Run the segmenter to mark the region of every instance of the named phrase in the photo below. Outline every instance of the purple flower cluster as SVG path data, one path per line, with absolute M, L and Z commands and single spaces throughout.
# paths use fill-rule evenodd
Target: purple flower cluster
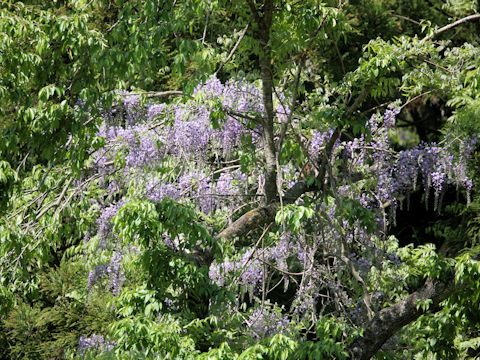
M 348 313 L 352 322 L 358 325 L 362 325 L 368 321 L 367 314 L 367 310 L 363 300 L 359 299 L 361 300 L 356 301 L 352 307 L 351 305 Z
M 216 183 L 216 195 L 219 196 L 218 203 L 229 207 L 233 207 L 245 200 L 238 195 L 245 194 L 247 187 L 247 182 L 248 180 L 246 175 L 239 171 L 234 172 L 223 172 L 217 180 Z
M 292 314 L 296 319 L 305 318 L 312 318 L 316 313 L 316 308 L 319 297 L 319 294 L 322 288 L 336 288 L 336 282 L 334 285 L 329 275 L 326 267 L 322 265 L 317 264 L 317 266 L 313 267 L 298 288 L 291 306 Z
M 175 114 L 175 120 L 173 129 L 171 130 L 174 149 L 177 156 L 188 159 L 192 157 L 205 157 L 208 150 L 210 142 L 214 135 L 214 131 L 210 125 L 210 112 L 206 107 L 197 105 L 194 110 L 190 110 L 187 105 L 176 107 Z
M 261 259 L 263 259 L 277 268 L 284 271 L 288 271 L 287 258 L 292 255 L 293 248 L 293 244 L 289 242 L 287 238 L 282 238 L 276 245 L 268 248 L 256 250 L 252 249 L 247 250 L 239 260 L 228 260 L 220 264 L 213 262 L 210 267 L 209 272 L 209 277 L 220 286 L 224 286 L 231 280 L 238 276 L 240 287 L 245 295 L 247 291 L 252 299 L 254 295 L 259 295 L 262 288 L 263 275 L 265 267 Z M 287 287 L 288 285 L 288 278 L 284 278 Z
M 389 200 L 392 200 L 395 204 L 396 200 L 393 190 L 394 190 L 394 184 L 392 178 L 388 172 L 386 171 L 387 172 L 383 172 L 378 175 L 377 188 L 377 196 L 379 200 L 383 203 L 384 203 Z
M 122 285 L 124 276 L 121 270 L 121 261 L 123 257 L 119 252 L 114 252 L 111 258 L 110 264 L 106 267 L 106 273 L 109 278 L 109 288 L 111 289 L 114 296 L 117 296 Z
M 316 297 L 311 295 L 306 291 L 297 291 L 294 301 L 292 305 L 293 309 L 293 315 L 297 317 L 308 316 L 313 313 L 314 313 L 316 304 Z
M 102 114 L 105 124 L 116 126 L 122 125 L 131 126 L 143 120 L 145 114 L 144 107 L 141 105 L 139 95 L 131 94 L 123 90 L 116 90 L 117 100 L 112 107 L 107 109 L 103 109 Z M 102 108 L 101 104 L 99 107 Z
M 170 311 L 175 312 L 173 311 L 178 311 L 179 309 L 178 305 L 172 300 L 168 298 L 165 298 L 164 301 L 165 304 L 167 309 Z
M 87 285 L 88 290 L 90 290 L 99 280 L 104 278 L 106 276 L 107 272 L 107 264 L 103 264 L 97 266 L 89 272 L 88 280 Z
M 211 196 L 212 188 L 210 179 L 204 174 L 192 172 L 179 176 L 175 182 L 164 182 L 160 179 L 150 179 L 146 185 L 146 197 L 153 201 L 158 202 L 164 198 L 168 197 L 179 201 L 183 199 L 192 198 L 199 206 L 203 212 L 207 213 L 213 209 L 215 205 L 214 200 Z
M 125 159 L 124 181 L 109 182 L 108 190 L 119 193 L 122 184 L 138 179 L 140 195 L 155 202 L 168 198 L 196 205 L 199 210 L 207 214 L 226 206 L 237 206 L 247 194 L 248 177 L 239 170 L 219 172 L 217 166 L 238 157 L 237 152 L 245 135 L 251 136 L 256 144 L 260 144 L 261 133 L 255 121 L 263 112 L 261 87 L 242 81 L 230 81 L 224 84 L 213 77 L 195 89 L 193 99 L 172 105 L 154 104 L 143 109 L 136 96 L 123 95 L 124 121 L 120 123 L 109 120 L 100 128 L 99 135 L 105 138 L 107 145 L 93 156 L 99 170 L 107 168 L 112 160 Z M 271 271 L 284 278 L 285 290 L 289 290 L 289 280 L 295 279 L 288 271 L 303 271 L 292 306 L 290 315 L 299 318 L 315 318 L 318 307 L 330 297 L 345 305 L 348 301 L 348 295 L 342 284 L 343 263 L 328 260 L 338 255 L 338 240 L 341 236 L 346 246 L 353 245 L 367 255 L 360 257 L 352 254 L 351 259 L 362 276 L 366 277 L 379 256 L 374 245 L 373 235 L 354 218 L 353 222 L 337 214 L 336 203 L 320 204 L 316 209 L 320 224 L 307 223 L 320 229 L 312 236 L 286 233 L 276 244 L 262 249 L 249 249 L 239 256 L 221 263 L 213 262 L 209 270 L 209 278 L 220 286 L 233 285 L 243 297 L 248 293 L 251 301 L 262 292 L 264 279 L 271 279 Z M 455 155 L 449 147 L 426 143 L 393 155 L 388 135 L 400 110 L 390 105 L 383 115 L 372 116 L 366 124 L 370 136 L 362 136 L 344 144 L 343 157 L 351 174 L 361 172 L 373 175 L 373 180 L 338 187 L 340 197 L 357 199 L 363 207 L 376 212 L 376 222 L 381 230 L 388 222 L 379 208 L 385 204 L 392 204 L 391 209 L 395 209 L 399 196 L 415 191 L 418 182 L 422 182 L 425 191 L 433 190 L 435 194 L 435 207 L 439 207 L 437 200 L 448 185 L 454 184 L 470 191 L 473 182 L 468 177 L 466 164 L 477 142 L 469 138 L 457 146 L 460 155 Z M 290 322 L 280 310 L 268 306 L 253 309 L 245 323 L 258 339 L 289 330 Z M 121 266 L 122 254 L 114 251 L 109 263 L 98 266 L 90 272 L 88 282 L 89 289 L 102 279 L 107 279 L 102 283 L 117 296 L 124 280 Z M 123 203 L 106 206 L 97 221 L 99 238 L 103 249 L 112 229 L 111 220 Z M 313 160 L 319 159 L 333 133 L 330 129 L 314 131 L 307 149 Z M 217 111 L 220 105 L 225 114 L 216 130 L 211 125 L 212 111 Z M 277 120 L 284 123 L 289 115 L 289 108 L 276 104 Z M 81 339 L 83 347 L 94 347 L 100 340 L 94 337 Z M 165 244 L 178 252 L 178 239 L 165 238 Z M 281 177 L 289 181 L 296 177 L 285 167 L 281 169 Z M 258 172 L 248 176 L 258 176 L 258 193 L 262 192 L 264 178 L 262 173 Z M 354 312 L 365 312 L 362 302 L 348 304 Z M 165 299 L 165 306 L 174 312 L 175 304 L 169 299 Z M 146 125 L 146 121 L 161 121 L 162 126 Z M 172 168 L 168 172 L 158 167 L 163 162 Z M 237 113 L 247 114 L 251 118 L 248 122 Z M 398 256 L 386 258 L 395 263 L 399 262 Z M 341 146 L 338 139 L 333 152 Z M 321 289 L 329 294 L 320 297 Z M 321 256 L 325 258 L 324 262 L 318 261 Z M 286 97 L 280 95 L 283 104 Z
M 123 104 L 125 108 L 125 113 L 126 125 L 134 125 L 143 114 L 143 110 L 140 105 L 139 96 L 130 94 L 123 92 Z
M 180 201 L 183 199 L 190 199 L 197 204 L 200 210 L 206 214 L 211 212 L 220 206 L 234 207 L 243 199 L 239 195 L 245 194 L 247 182 L 247 177 L 239 171 L 221 173 L 216 182 L 212 178 L 205 174 L 197 172 L 191 172 L 181 175 L 173 182 L 166 182 L 161 179 L 153 177 L 147 178 L 146 182 L 145 197 L 155 202 L 159 202 L 166 197 Z
M 345 147 L 344 158 L 351 160 L 351 167 L 359 166 L 363 164 L 367 155 L 367 154 L 364 148 L 365 144 L 365 138 L 364 134 L 361 134 L 360 137 L 356 138 L 349 142 L 345 143 Z
M 349 257 L 350 259 L 354 264 L 356 268 L 360 273 L 363 276 L 367 275 L 371 269 L 372 263 L 369 259 L 365 258 L 359 257 L 355 254 L 351 254 Z
M 166 197 L 180 201 L 193 202 L 205 213 L 210 213 L 221 206 L 237 206 L 246 190 L 247 180 L 245 175 L 238 171 L 221 174 L 218 179 L 205 174 L 205 165 L 212 153 L 220 157 L 229 157 L 241 144 L 242 137 L 249 134 L 255 143 L 261 140 L 261 129 L 258 124 L 248 122 L 243 117 L 229 114 L 230 110 L 236 113 L 244 113 L 252 117 L 259 117 L 263 110 L 261 88 L 244 80 L 230 81 L 223 84 L 213 76 L 194 90 L 194 98 L 184 103 L 141 105 L 138 96 L 119 91 L 122 101 L 103 113 L 105 120 L 98 130 L 98 136 L 105 139 L 105 146 L 93 154 L 93 165 L 103 177 L 101 186 L 113 194 L 121 192 L 131 180 L 138 180 L 146 198 L 156 202 Z M 153 174 L 158 165 L 172 157 L 188 165 L 188 174 L 182 166 L 172 181 L 171 175 L 166 179 Z M 102 247 L 111 229 L 110 220 L 112 216 L 105 214 L 97 220 Z M 222 120 L 218 129 L 213 129 L 210 120 L 211 111 L 218 110 L 218 106 L 222 107 L 227 115 Z M 120 172 L 121 176 L 112 176 L 114 163 L 123 162 L 125 168 Z M 162 126 L 147 125 L 147 121 L 162 121 Z M 283 109 L 284 116 L 288 115 L 288 109 Z
M 160 202 L 164 198 L 170 198 L 178 201 L 181 191 L 177 183 L 163 183 L 162 180 L 151 178 L 146 181 L 146 190 L 145 194 L 146 198 L 155 202 Z
M 174 106 L 175 117 L 173 126 L 169 131 L 169 137 L 174 153 L 178 156 L 188 159 L 206 157 L 210 150 L 221 149 L 223 156 L 227 155 L 239 145 L 243 136 L 251 133 L 253 140 L 259 140 L 258 129 L 250 130 L 245 119 L 228 114 L 218 129 L 213 129 L 210 122 L 210 113 L 216 109 L 208 104 L 219 102 L 227 113 L 231 110 L 237 113 L 261 113 L 262 109 L 261 101 L 257 100 L 262 97 L 260 89 L 254 85 L 241 81 L 230 81 L 223 85 L 216 77 L 211 77 L 205 83 L 198 86 L 194 91 L 194 100 L 186 104 Z
M 255 309 L 250 316 L 245 322 L 247 327 L 254 337 L 259 338 L 263 338 L 280 333 L 281 334 L 288 332 L 290 328 L 290 320 L 279 311 L 280 310 L 276 311 L 267 307 Z
M 396 163 L 395 178 L 395 191 L 399 193 L 407 193 L 413 191 L 415 191 L 417 187 L 419 161 L 421 150 L 417 149 L 409 150 L 400 152 L 398 159 Z
M 103 123 L 98 132 L 98 136 L 106 138 L 107 143 L 106 147 L 95 154 L 94 158 L 95 164 L 99 169 L 104 168 L 106 164 L 110 164 L 120 153 L 125 159 L 125 165 L 127 169 L 131 168 L 136 169 L 148 166 L 153 166 L 157 164 L 163 159 L 165 152 L 163 148 L 158 148 L 157 143 L 161 141 L 162 137 L 150 130 L 146 124 L 137 124 L 125 128 L 118 126 L 108 126 Z
M 112 256 L 109 264 L 102 264 L 97 266 L 89 272 L 88 280 L 87 285 L 88 291 L 96 284 L 100 281 L 108 277 L 109 281 L 108 283 L 108 287 L 112 292 L 114 296 L 117 296 L 124 280 L 124 275 L 121 269 L 121 261 L 123 256 L 118 252 L 114 252 Z
M 386 110 L 383 116 L 383 122 L 385 126 L 387 129 L 391 128 L 395 126 L 395 120 L 396 116 L 400 113 L 401 109 L 402 108 L 397 108 L 393 105 L 389 105 Z
M 101 335 L 92 334 L 90 337 L 83 335 L 80 338 L 78 344 L 78 352 L 81 354 L 90 349 L 102 352 L 114 350 L 116 343 L 107 340 Z
M 104 208 L 100 216 L 96 221 L 97 225 L 97 234 L 99 242 L 98 247 L 100 249 L 106 249 L 108 246 L 106 239 L 110 236 L 111 230 L 113 226 L 111 221 L 121 207 L 126 203 L 122 201 L 116 204 L 112 204 Z
M 205 83 L 198 86 L 194 89 L 193 96 L 198 96 L 199 94 L 205 96 L 205 100 L 213 100 L 218 98 L 222 96 L 224 89 L 224 85 L 215 76 L 211 76 Z
M 313 160 L 317 160 L 331 137 L 333 133 L 333 129 L 329 129 L 329 130 L 323 132 L 321 131 L 314 131 L 310 144 L 309 149 L 310 156 L 311 156 Z
M 250 259 L 254 250 L 251 249 L 246 251 L 240 261 L 226 261 L 220 264 L 212 263 L 209 270 L 209 277 L 220 286 L 227 285 L 233 278 L 234 280 L 236 274 L 239 274 L 239 280 L 243 295 L 248 292 L 248 293 L 252 299 L 254 294 L 258 295 L 260 293 L 264 268 L 262 263 L 258 260 Z
M 416 189 L 417 178 L 420 176 L 422 180 L 426 195 L 426 206 L 428 206 L 428 196 L 430 188 L 433 188 L 435 197 L 434 208 L 439 208 L 438 199 L 447 186 L 455 184 L 457 188 L 461 185 L 469 192 L 471 188 L 471 179 L 468 178 L 466 169 L 468 161 L 473 151 L 473 147 L 476 143 L 476 138 L 463 140 L 459 146 L 460 155 L 456 160 L 453 154 L 453 149 L 446 147 L 440 147 L 435 144 L 430 145 L 423 143 L 413 149 L 400 152 L 398 160 L 392 165 L 392 169 L 395 169 L 394 178 L 394 190 L 396 194 L 403 194 L 411 192 Z
M 154 119 L 161 116 L 161 115 L 165 115 L 165 114 L 167 110 L 167 105 L 165 104 L 153 104 L 149 106 L 147 112 L 147 118 L 150 119 Z
M 477 138 L 467 139 L 459 144 L 459 157 L 454 157 L 453 144 L 441 147 L 434 143 L 430 144 L 423 143 L 412 149 L 399 152 L 397 158 L 391 155 L 390 145 L 388 135 L 388 130 L 395 125 L 395 118 L 399 113 L 400 109 L 389 106 L 382 117 L 374 115 L 370 118 L 366 125 L 373 138 L 368 143 L 363 135 L 345 144 L 344 156 L 350 161 L 350 168 L 366 166 L 374 173 L 377 179 L 376 192 L 376 199 L 382 204 L 389 202 L 395 207 L 400 196 L 409 194 L 416 190 L 419 179 L 423 183 L 427 207 L 430 188 L 434 193 L 434 209 L 439 209 L 441 196 L 448 185 L 455 184 L 458 188 L 461 184 L 467 191 L 467 198 L 471 187 L 471 182 L 466 173 L 466 165 L 477 142 Z M 319 134 L 317 143 L 312 138 L 312 146 L 320 149 L 325 140 Z M 368 204 L 370 200 L 362 199 L 363 203 Z
M 255 84 L 249 83 L 243 80 L 236 81 L 230 80 L 225 85 L 223 92 L 223 96 L 224 106 L 228 108 L 234 109 L 238 112 L 253 113 L 263 113 L 263 102 L 259 100 L 262 99 L 262 95 L 261 88 L 256 86 Z
M 303 239 L 299 239 L 296 243 L 297 249 L 297 256 L 298 260 L 302 266 L 304 268 L 308 268 L 311 266 L 313 258 L 314 258 L 314 252 L 306 243 Z

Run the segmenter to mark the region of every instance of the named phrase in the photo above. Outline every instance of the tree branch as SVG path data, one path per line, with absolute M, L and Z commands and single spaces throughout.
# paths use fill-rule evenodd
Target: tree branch
M 41 217 L 48 211 L 52 208 L 57 207 L 60 205 L 66 193 L 74 179 L 72 176 L 67 182 L 58 198 L 53 202 L 44 208 L 39 211 L 35 219 L 37 220 Z
M 450 18 L 454 16 L 453 15 L 448 13 L 443 9 L 441 7 L 437 6 L 430 0 L 426 0 L 427 3 L 435 10 Z
M 426 312 L 422 306 L 418 306 L 419 302 L 427 300 L 431 300 L 430 309 L 435 311 L 440 309 L 440 303 L 449 297 L 456 290 L 453 273 L 446 281 L 428 279 L 422 287 L 410 295 L 405 299 L 392 306 L 385 308 L 379 311 L 372 320 L 367 323 L 363 336 L 357 338 L 347 347 L 347 351 L 351 354 L 351 358 L 357 360 L 368 360 L 380 349 L 385 342 L 404 326 L 414 321 Z
M 221 63 L 219 67 L 215 72 L 214 75 L 216 76 L 217 74 L 223 67 L 233 56 L 236 50 L 243 39 L 247 31 L 250 24 L 250 21 L 249 21 L 243 30 L 239 38 L 229 54 L 226 60 Z
M 281 124 L 280 136 L 279 137 L 277 151 L 277 156 L 281 151 L 287 130 L 292 120 L 294 111 L 296 106 L 301 75 L 302 70 L 305 65 L 306 55 L 307 49 L 310 49 L 312 45 L 324 23 L 329 13 L 330 12 L 326 12 L 323 17 L 319 25 L 313 34 L 309 42 L 306 50 L 304 50 L 300 57 L 300 59 L 295 79 L 294 93 L 293 93 L 291 106 L 289 115 L 285 124 Z M 284 107 L 284 113 L 286 110 Z
M 264 110 L 262 121 L 265 164 L 265 198 L 266 204 L 270 204 L 276 200 L 278 193 L 277 185 L 276 152 L 273 121 L 274 116 L 273 105 L 273 76 L 271 52 L 269 43 L 270 37 L 270 31 L 273 13 L 273 0 L 264 0 L 263 13 L 259 13 L 252 0 L 246 0 L 257 22 L 258 27 L 255 38 L 259 43 L 261 50 L 259 57 L 260 68 L 262 83 L 262 99 Z
M 130 93 L 126 96 L 131 95 L 142 95 L 147 97 L 148 98 L 160 98 L 172 96 L 179 96 L 183 95 L 183 92 L 181 91 L 171 90 L 172 91 L 154 92 L 148 92 L 134 93 Z
M 258 11 L 253 1 L 251 0 L 246 0 L 247 3 L 257 23 L 261 28 L 262 26 L 263 21 L 262 18 L 260 16 Z
M 480 19 L 480 14 L 474 14 L 461 19 L 454 22 L 434 31 L 431 35 L 424 38 L 423 41 L 427 41 L 430 40 L 440 34 L 457 26 L 469 21 Z

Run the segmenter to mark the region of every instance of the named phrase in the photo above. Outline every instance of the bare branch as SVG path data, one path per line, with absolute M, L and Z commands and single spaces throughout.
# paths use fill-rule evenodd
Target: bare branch
M 453 16 L 453 15 L 448 13 L 443 9 L 440 7 L 435 5 L 432 1 L 433 0 L 426 0 L 427 3 L 435 10 L 441 13 L 449 18 L 452 18 Z
M 423 60 L 423 61 L 432 65 L 441 69 L 450 73 L 454 73 L 452 71 L 438 64 L 426 59 L 422 56 L 420 56 Z
M 45 214 L 46 212 L 55 207 L 58 207 L 61 203 L 61 202 L 67 191 L 74 179 L 72 176 L 67 182 L 57 200 L 50 204 L 44 208 L 37 214 L 36 219 L 37 220 Z
M 415 24 L 420 26 L 421 24 L 421 23 L 417 21 L 407 17 L 397 14 L 392 14 L 393 17 L 396 17 L 407 21 Z
M 467 22 L 480 19 L 480 14 L 474 14 L 461 19 L 454 22 L 434 31 L 432 34 L 424 38 L 422 41 L 426 41 L 430 40 L 440 34 L 457 26 Z
M 206 44 L 205 43 L 205 39 L 208 25 L 210 12 L 210 6 L 207 11 L 207 14 L 204 28 L 203 32 L 202 41 L 202 45 Z
M 307 48 L 300 57 L 300 61 L 295 78 L 295 84 L 290 111 L 288 118 L 285 124 L 282 124 L 277 148 L 277 157 L 282 148 L 286 133 L 291 122 L 296 105 L 301 74 L 302 70 L 305 65 L 306 53 L 307 49 L 311 48 L 314 40 L 318 34 L 324 23 L 329 13 L 330 12 L 326 12 L 323 17 L 319 25 L 313 34 L 308 44 Z M 286 110 L 282 103 L 283 108 L 286 114 Z M 280 97 L 277 96 L 281 102 Z
M 130 93 L 126 96 L 133 95 L 140 95 L 145 96 L 148 98 L 160 98 L 174 96 L 182 96 L 184 92 L 176 90 L 170 90 L 172 91 L 154 92 L 144 92 L 134 93 Z
M 355 339 L 352 344 L 348 346 L 347 350 L 351 354 L 351 358 L 357 360 L 368 360 L 378 351 L 385 342 L 404 326 L 414 321 L 427 311 L 422 306 L 418 306 L 420 301 L 432 300 L 429 310 L 438 310 L 440 307 L 440 303 L 449 297 L 456 289 L 453 273 L 446 281 L 428 279 L 422 287 L 410 295 L 405 299 L 389 307 L 383 309 L 378 312 L 373 319 L 366 324 L 363 335 Z
M 219 71 L 221 71 L 221 70 L 226 63 L 228 63 L 233 56 L 239 45 L 243 39 L 247 31 L 250 24 L 250 22 L 249 21 L 243 30 L 239 38 L 229 54 L 226 60 L 220 64 L 219 68 L 215 71 L 214 75 L 216 76 Z

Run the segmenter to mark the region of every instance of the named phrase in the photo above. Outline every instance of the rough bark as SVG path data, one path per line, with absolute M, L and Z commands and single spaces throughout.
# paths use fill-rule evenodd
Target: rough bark
M 382 309 L 375 315 L 373 319 L 366 324 L 363 336 L 356 338 L 353 342 L 347 349 L 352 359 L 359 360 L 366 360 L 375 355 L 385 342 L 404 326 L 418 319 L 425 311 L 422 307 L 417 306 L 419 301 L 432 300 L 428 311 L 438 311 L 440 308 L 440 303 L 452 294 L 455 289 L 455 283 L 453 275 L 445 281 L 428 279 L 422 287 L 410 295 L 405 299 L 392 306 Z
M 228 227 L 218 234 L 216 238 L 221 238 L 228 239 L 242 236 L 253 230 L 260 228 L 260 226 L 271 223 L 275 218 L 276 213 L 280 205 L 278 201 L 274 202 L 249 211 L 243 215 Z M 299 181 L 291 187 L 283 197 L 283 203 L 286 204 L 295 202 L 298 198 L 306 192 L 316 190 L 316 186 L 312 185 L 308 186 L 306 181 Z
M 265 110 L 265 114 L 263 120 L 263 137 L 264 145 L 265 167 L 265 183 L 264 187 L 266 203 L 268 204 L 274 201 L 277 197 L 277 180 L 276 157 L 276 151 L 274 138 L 273 119 L 273 103 L 272 92 L 273 80 L 271 74 L 271 69 L 269 65 L 269 55 L 264 55 L 260 60 L 262 75 L 263 103 Z M 264 52 L 269 54 L 269 50 L 265 50 Z
M 271 203 L 266 205 L 249 211 L 243 215 L 228 227 L 218 234 L 216 238 L 221 238 L 228 239 L 242 236 L 248 233 L 249 231 L 260 228 L 263 225 L 269 223 L 273 221 L 278 207 L 278 203 Z
M 264 148 L 265 164 L 265 185 L 264 185 L 266 205 L 275 201 L 277 197 L 277 180 L 276 157 L 276 150 L 274 138 L 274 130 L 273 121 L 274 117 L 273 102 L 273 74 L 271 52 L 269 44 L 271 27 L 273 14 L 273 0 L 265 0 L 263 6 L 263 12 L 261 15 L 252 0 L 246 0 L 249 6 L 257 23 L 256 39 L 259 43 L 261 48 L 261 53 L 259 59 L 262 81 L 262 98 L 264 109 L 264 114 L 262 120 Z

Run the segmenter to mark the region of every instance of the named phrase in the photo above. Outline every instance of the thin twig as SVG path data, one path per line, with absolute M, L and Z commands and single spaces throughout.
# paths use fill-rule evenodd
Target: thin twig
M 424 58 L 423 57 L 423 61 L 432 65 L 434 65 L 434 66 L 446 71 L 450 73 L 454 73 L 452 71 L 440 65 L 428 60 Z
M 239 45 L 243 39 L 245 35 L 250 24 L 250 21 L 249 21 L 244 29 L 243 29 L 241 34 L 239 38 L 236 43 L 227 57 L 227 59 L 220 64 L 219 68 L 215 71 L 214 75 L 216 76 L 217 74 L 223 67 L 233 56 Z
M 255 259 L 260 261 L 276 270 L 281 273 L 290 276 L 301 276 L 303 275 L 310 270 L 310 268 L 307 270 L 300 272 L 291 272 L 284 270 L 281 269 L 267 261 L 259 257 L 255 257 Z
M 267 232 L 270 228 L 272 224 L 270 223 L 264 230 L 258 241 L 256 243 L 252 252 L 245 262 L 242 265 L 242 267 L 240 273 L 236 274 L 232 280 L 232 284 L 242 275 L 245 270 L 246 267 L 253 257 L 258 247 L 263 240 L 263 239 Z
M 27 159 L 30 155 L 31 152 L 29 151 L 24 158 L 20 163 L 17 168 L 16 170 L 17 174 L 22 166 L 25 168 L 25 164 Z
M 241 113 L 238 112 L 230 108 L 226 108 L 225 110 L 228 115 L 231 115 L 243 118 L 248 120 L 253 121 L 256 123 L 260 123 L 260 119 Z
M 262 294 L 261 305 L 262 309 L 263 309 L 265 301 L 266 291 L 266 272 L 267 268 L 265 263 L 263 263 L 262 271 Z M 261 240 L 262 246 L 262 260 L 265 261 L 265 249 L 264 236 L 262 236 L 262 242 Z
M 426 0 L 429 5 L 435 10 L 441 13 L 449 18 L 452 18 L 453 16 L 453 15 L 448 13 L 443 9 L 441 7 L 435 6 L 435 4 L 430 0 Z
M 210 10 L 210 6 L 207 11 L 206 21 L 205 24 L 203 32 L 202 41 L 202 45 L 206 44 L 205 43 L 205 40 L 207 28 L 209 20 Z
M 41 217 L 48 211 L 52 208 L 55 207 L 59 206 L 68 189 L 73 181 L 73 177 L 67 181 L 67 183 L 62 191 L 62 192 L 55 202 L 54 202 L 47 206 L 39 212 L 37 216 L 36 215 L 36 220 L 37 220 Z
M 53 162 L 51 162 L 48 169 L 47 170 L 41 180 L 37 188 L 37 190 L 38 192 L 43 185 L 48 175 L 52 169 L 53 167 Z
M 336 51 L 338 57 L 340 61 L 341 66 L 343 74 L 344 75 L 346 74 L 346 70 L 344 64 L 342 56 L 339 50 L 337 42 L 335 38 L 333 38 Z
M 405 20 L 420 26 L 421 24 L 421 23 L 415 20 L 409 18 L 402 15 L 394 14 L 392 14 L 392 16 Z
M 302 70 L 305 64 L 306 56 L 306 52 L 313 44 L 313 42 L 321 28 L 322 28 L 329 13 L 328 10 L 324 15 L 321 22 L 317 28 L 314 32 L 307 46 L 307 49 L 301 54 L 295 80 L 295 86 L 291 104 L 290 109 L 289 115 L 285 124 L 281 127 L 280 134 L 278 142 L 277 151 L 277 157 L 281 150 L 286 134 L 288 128 L 292 120 L 294 111 L 296 106 L 297 99 L 300 80 Z M 277 97 L 281 103 L 285 113 L 286 113 L 286 109 L 277 93 Z
M 400 105 L 400 109 L 402 109 L 406 106 L 420 98 L 431 93 L 435 91 L 435 88 L 434 90 L 430 90 L 416 96 L 409 100 L 401 106 Z
M 171 91 L 151 92 L 132 92 L 127 95 L 127 96 L 134 95 L 146 96 L 148 98 L 159 98 L 173 96 L 179 96 L 183 95 L 183 92 L 178 90 L 169 90 Z

